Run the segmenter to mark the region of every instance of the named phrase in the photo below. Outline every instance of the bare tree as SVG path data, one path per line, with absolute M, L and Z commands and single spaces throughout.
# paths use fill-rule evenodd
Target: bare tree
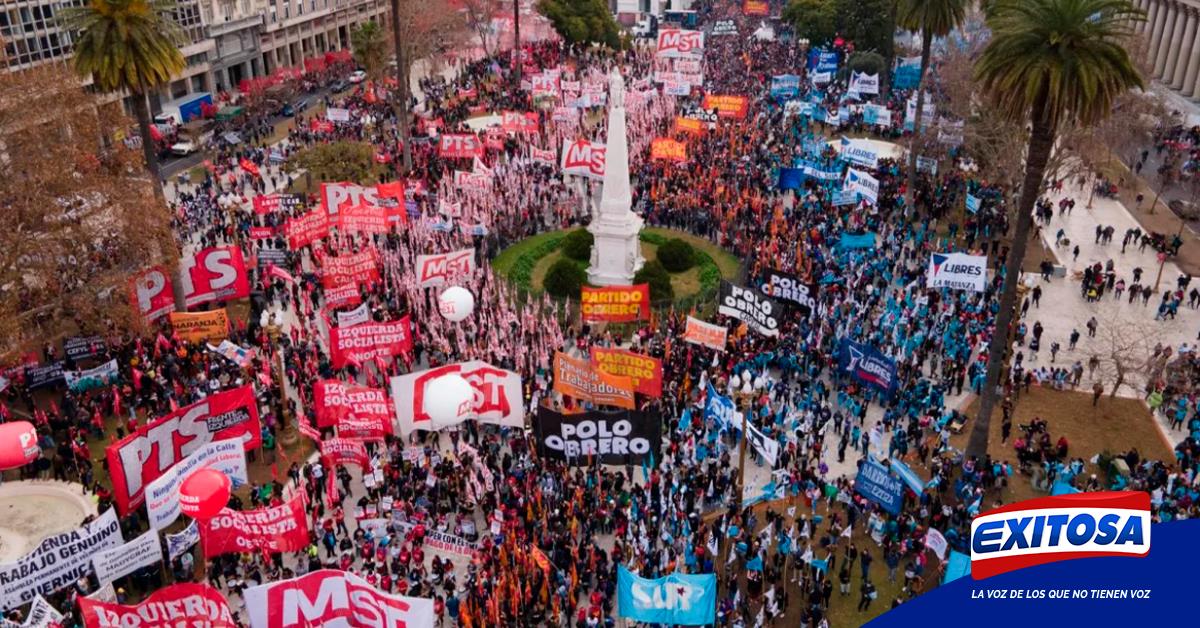
M 139 326 L 130 309 L 127 282 L 131 273 L 152 264 L 175 265 L 178 257 L 168 211 L 155 199 L 154 186 L 141 165 L 140 143 L 132 140 L 132 122 L 115 106 L 100 106 L 66 67 L 54 64 L 23 72 L 0 75 L 0 215 L 0 339 L 0 357 L 9 356 L 38 343 L 50 341 L 67 334 L 117 332 Z
M 1093 381 L 1099 381 L 1108 390 L 1110 398 L 1116 397 L 1122 386 L 1143 386 L 1147 383 L 1146 378 L 1162 370 L 1156 366 L 1156 353 L 1161 358 L 1164 354 L 1156 345 L 1160 336 L 1154 325 L 1147 325 L 1144 317 L 1135 317 L 1127 313 L 1116 300 L 1107 300 L 1102 302 L 1095 316 L 1098 324 L 1095 337 L 1087 340 L 1083 350 L 1090 356 L 1088 361 L 1096 363 L 1097 369 L 1090 374 Z M 1085 326 L 1086 322 L 1080 321 L 1080 326 Z
M 467 26 L 478 36 L 485 56 L 491 56 L 493 51 L 489 48 L 489 36 L 492 30 L 491 26 L 493 17 L 497 15 L 504 4 L 504 0 L 461 0 L 466 19 Z M 497 47 L 501 46 L 502 42 L 497 41 Z

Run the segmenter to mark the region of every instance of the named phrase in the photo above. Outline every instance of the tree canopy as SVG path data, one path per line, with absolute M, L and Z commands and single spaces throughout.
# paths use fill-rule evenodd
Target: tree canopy
M 381 78 L 386 68 L 388 59 L 392 51 L 385 30 L 375 21 L 371 20 L 355 28 L 351 34 L 351 44 L 354 60 L 366 73 L 370 79 L 377 80 Z
M 537 6 L 539 11 L 549 19 L 557 32 L 569 43 L 597 43 L 613 49 L 621 48 L 623 43 L 619 27 L 604 0 L 540 0 Z
M 792 25 L 798 37 L 807 38 L 813 46 L 824 46 L 839 36 L 853 43 L 857 50 L 873 50 L 881 52 L 886 51 L 892 35 L 889 18 L 893 9 L 891 0 L 790 0 L 783 11 L 783 18 Z

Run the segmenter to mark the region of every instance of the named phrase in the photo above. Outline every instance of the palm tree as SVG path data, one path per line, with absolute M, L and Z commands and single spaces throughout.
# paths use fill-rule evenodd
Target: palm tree
M 157 159 L 150 133 L 151 121 L 147 95 L 158 87 L 167 83 L 185 68 L 185 60 L 178 46 L 182 39 L 182 32 L 171 16 L 176 4 L 171 0 L 89 0 L 86 5 L 67 9 L 60 14 L 64 27 L 75 33 L 73 65 L 79 75 L 92 78 L 97 88 L 105 92 L 130 92 L 138 124 L 146 165 L 158 194 L 162 194 Z
M 390 52 L 386 34 L 379 24 L 372 20 L 365 23 L 352 31 L 351 36 L 351 46 L 355 62 L 361 67 L 372 81 L 377 81 L 382 75 L 387 63 Z
M 906 207 L 911 207 L 915 188 L 917 156 L 925 91 L 923 81 L 929 64 L 932 44 L 935 37 L 944 37 L 964 22 L 968 0 L 899 0 L 896 11 L 897 21 L 901 26 L 911 31 L 920 30 L 922 35 L 922 47 L 917 92 L 916 112 L 909 150 L 909 160 L 907 168 Z
M 1073 124 L 1092 125 L 1109 115 L 1117 98 L 1128 90 L 1144 87 L 1144 80 L 1132 62 L 1124 45 L 1135 22 L 1145 19 L 1143 12 L 1133 7 L 1128 0 L 997 0 L 986 22 L 993 35 L 975 65 L 976 79 L 1001 115 L 1030 127 L 1025 172 L 1016 213 L 1016 229 L 1006 262 L 1003 288 L 989 351 L 987 377 L 980 403 L 979 415 L 968 440 L 967 455 L 983 456 L 987 452 L 991 414 L 996 400 L 996 388 L 1008 349 L 1018 281 L 1031 225 L 1033 206 L 1041 193 L 1045 170 L 1059 129 Z

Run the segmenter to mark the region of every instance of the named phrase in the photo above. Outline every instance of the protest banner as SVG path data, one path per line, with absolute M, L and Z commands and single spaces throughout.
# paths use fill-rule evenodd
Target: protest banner
M 336 437 L 322 440 L 319 445 L 320 455 L 326 467 L 331 469 L 338 465 L 345 465 L 350 464 L 358 466 L 363 469 L 369 469 L 370 460 L 363 442 L 356 439 Z
M 143 425 L 134 432 L 106 449 L 115 503 L 123 516 L 143 503 L 145 487 L 192 453 L 215 441 L 234 439 L 241 441 L 245 450 L 253 450 L 261 445 L 261 427 L 253 386 L 247 385 L 214 394 Z
M 663 373 L 661 360 L 646 355 L 622 349 L 592 346 L 590 352 L 593 369 L 612 375 L 628 377 L 638 393 L 653 397 L 662 397 Z
M 705 346 L 718 351 L 725 351 L 728 331 L 724 326 L 707 323 L 688 316 L 685 329 L 684 340 L 690 343 Z
M 869 74 L 852 71 L 847 91 L 864 95 L 875 95 L 879 94 L 880 83 L 878 74 Z
M 217 340 L 227 338 L 229 325 L 226 309 L 221 308 L 216 310 L 192 313 L 186 312 L 173 312 L 169 314 L 170 321 L 174 334 L 184 341 L 196 343 L 211 340 Z
M 188 308 L 205 303 L 249 297 L 249 283 L 244 259 L 241 248 L 236 246 L 206 248 L 199 251 L 192 256 L 185 256 L 181 259 L 180 276 L 183 281 L 185 303 Z
M 729 397 L 721 395 L 715 388 L 710 381 L 707 386 L 705 396 L 704 418 L 706 423 L 711 419 L 720 431 L 725 431 L 731 429 L 739 431 L 742 429 L 742 423 L 734 401 Z
M 772 77 L 769 92 L 772 97 L 781 100 L 795 97 L 799 95 L 801 78 L 797 75 L 785 74 Z
M 165 535 L 168 549 L 168 560 L 174 560 L 189 550 L 199 542 L 199 535 L 198 522 L 193 519 L 190 524 L 182 531 L 176 534 L 169 534 Z
M 318 628 L 324 626 L 335 628 L 433 628 L 435 622 L 434 603 L 430 599 L 399 596 L 383 592 L 353 573 L 336 570 L 320 570 L 295 578 L 267 583 L 247 589 L 243 594 L 250 628 Z
M 260 215 L 272 213 L 278 211 L 290 212 L 304 206 L 304 199 L 302 195 L 296 194 L 287 194 L 275 193 L 268 195 L 256 195 L 253 200 L 253 208 L 255 213 Z
M 362 299 L 359 286 L 356 281 L 346 282 L 325 289 L 324 294 L 327 306 L 331 308 L 347 307 L 356 305 L 362 302 Z
M 530 157 L 532 161 L 539 164 L 552 166 L 557 163 L 557 158 L 556 153 L 552 150 L 545 150 L 530 146 Z
M 379 263 L 379 255 L 374 247 L 367 247 L 355 253 L 344 253 L 337 256 L 322 254 L 315 256 L 320 267 L 322 287 L 330 287 L 344 285 L 351 282 L 359 285 L 376 283 L 380 280 Z
M 702 56 L 704 47 L 704 35 L 703 31 L 681 29 L 677 28 L 660 28 L 658 32 L 656 52 L 656 56 L 668 58 Z
M 84 628 L 181 628 L 240 628 L 231 611 L 223 594 L 207 584 L 179 583 L 159 589 L 137 605 L 124 605 L 82 597 L 78 599 Z
M 130 302 L 146 324 L 150 324 L 175 310 L 175 301 L 172 283 L 164 268 L 160 266 L 153 266 L 133 276 L 130 280 Z
M 350 122 L 350 112 L 348 109 L 335 107 L 328 107 L 325 112 L 325 119 L 331 122 Z
M 213 441 L 197 449 L 177 464 L 169 469 L 159 477 L 147 483 L 144 493 L 149 525 L 152 529 L 161 530 L 166 528 L 176 521 L 180 513 L 179 504 L 179 487 L 183 480 L 197 470 L 204 468 L 213 468 L 223 473 L 230 478 L 232 487 L 236 488 L 248 483 L 245 449 L 241 440 L 237 438 Z
M 535 425 L 539 456 L 568 463 L 573 466 L 589 465 L 595 459 L 604 464 L 625 465 L 649 464 L 650 459 L 659 457 L 661 441 L 661 418 L 627 410 L 612 412 L 593 411 L 571 414 L 560 413 L 542 405 L 538 410 Z
M 257 350 L 244 348 L 227 340 L 223 340 L 220 344 L 214 347 L 211 343 L 206 345 L 208 351 L 215 353 L 246 369 L 250 368 L 257 354 Z
M 688 133 L 694 135 L 703 135 L 706 129 L 706 125 L 702 121 L 680 116 L 675 117 L 674 130 L 678 132 Z
M 384 390 L 344 382 L 340 380 L 327 379 L 318 381 L 313 387 L 314 407 L 318 427 L 324 428 L 334 426 L 338 420 L 350 415 L 363 417 L 384 415 L 390 418 L 391 410 Z
M 733 285 L 726 281 L 722 281 L 717 313 L 743 321 L 752 329 L 762 335 L 770 337 L 778 336 L 782 313 L 782 306 L 753 288 L 745 288 Z
M 112 582 L 139 569 L 162 561 L 161 542 L 157 530 L 152 529 L 133 540 L 119 546 L 98 552 L 91 558 L 97 580 L 101 583 Z
M 748 422 L 746 426 L 747 430 L 746 439 L 770 467 L 774 467 L 778 459 L 780 448 L 779 442 L 773 438 L 765 434 L 752 423 Z
M 440 254 L 418 255 L 415 269 L 418 288 L 435 287 L 444 285 L 465 277 L 471 276 L 476 270 L 474 247 Z
M 688 82 L 670 79 L 662 81 L 663 85 L 662 89 L 665 95 L 678 96 L 686 96 L 690 95 L 693 86 Z
M 717 111 L 693 106 L 683 111 L 680 115 L 680 117 L 701 122 L 710 130 L 715 129 L 720 116 Z
M 774 299 L 795 305 L 800 312 L 806 316 L 811 316 L 816 309 L 818 290 L 818 284 L 814 282 L 805 282 L 791 274 L 775 270 L 767 270 L 761 288 L 764 294 Z
M 873 169 L 878 166 L 879 154 L 875 145 L 866 140 L 853 139 L 842 137 L 838 145 L 840 158 L 850 163 Z
M 982 206 L 982 201 L 981 197 L 975 195 L 967 192 L 965 196 L 965 208 L 968 213 L 973 214 L 978 214 Z
M 446 133 L 439 136 L 438 148 L 440 157 L 450 159 L 470 159 L 476 157 L 483 157 L 484 148 L 479 138 L 472 134 Z
M 248 235 L 251 239 L 256 240 L 272 239 L 279 233 L 279 229 L 274 226 L 250 226 Z
M 332 328 L 329 333 L 329 343 L 330 359 L 334 368 L 341 368 L 348 364 L 361 364 L 377 357 L 393 357 L 412 351 L 412 342 L 410 315 L 406 315 L 396 321 L 382 322 L 370 322 L 348 328 Z
M 721 20 L 716 20 L 713 24 L 711 36 L 735 36 L 739 34 L 736 20 L 730 19 L 723 19 Z
M 651 143 L 650 157 L 652 160 L 659 159 L 664 159 L 672 161 L 686 161 L 688 157 L 686 144 L 669 138 L 654 138 Z
M 429 385 L 438 378 L 451 373 L 459 374 L 475 389 L 475 396 L 471 413 L 468 418 L 481 422 L 516 427 L 524 427 L 524 411 L 521 378 L 517 373 L 498 368 L 481 361 L 460 362 L 391 378 L 390 384 L 401 433 L 407 434 L 416 429 L 432 429 L 432 420 L 425 408 Z
M 200 522 L 201 545 L 205 559 L 228 553 L 258 553 L 295 552 L 302 551 L 308 544 L 308 521 L 304 493 L 298 493 L 288 501 L 278 506 L 245 511 L 237 511 L 226 508 L 210 520 Z
M 743 14 L 747 16 L 769 16 L 770 12 L 770 6 L 768 0 L 743 0 Z
M 57 385 L 65 381 L 64 363 L 61 360 L 44 365 L 39 365 L 35 364 L 24 368 L 24 377 L 26 389 L 33 390 Z
M 856 477 L 854 488 L 855 492 L 874 502 L 893 515 L 898 515 L 903 504 L 903 482 L 898 478 L 891 476 L 886 468 L 879 463 L 869 458 L 865 458 Z
M 339 311 L 337 313 L 338 327 L 350 327 L 367 322 L 371 319 L 371 312 L 365 303 L 361 305 L 353 310 L 346 312 Z
M 702 107 L 707 110 L 715 109 L 721 118 L 731 118 L 740 120 L 745 118 L 748 112 L 749 104 L 748 98 L 744 96 L 710 94 L 706 94 L 702 103 Z
M 383 234 L 388 232 L 391 227 L 388 218 L 388 211 L 383 207 L 362 204 L 343 207 L 338 213 L 338 228 L 343 233 Z
M 632 383 L 628 377 L 610 375 L 593 369 L 589 362 L 571 357 L 561 352 L 556 352 L 554 358 L 554 390 L 564 395 L 595 405 L 604 405 L 631 409 L 635 408 L 635 397 Z
M 576 140 L 564 139 L 561 157 L 561 167 L 564 175 L 576 175 L 598 180 L 603 180 L 605 169 L 606 145 L 586 140 Z
M 73 361 L 79 361 L 98 357 L 104 353 L 107 349 L 107 344 L 103 338 L 99 336 L 75 336 L 67 338 L 63 342 L 63 352 L 66 359 Z
M 91 523 L 76 529 L 48 536 L 37 544 L 35 549 L 13 562 L 0 564 L 0 604 L 5 612 L 33 601 L 37 595 L 49 595 L 72 585 L 78 580 L 92 573 L 92 557 L 98 552 L 121 545 L 124 541 L 115 509 L 108 509 Z
M 878 200 L 879 181 L 868 173 L 852 168 L 848 168 L 844 188 L 845 190 L 858 194 L 860 199 L 876 205 Z
M 898 382 L 896 364 L 894 360 L 885 356 L 872 347 L 847 339 L 843 339 L 838 352 L 838 363 L 840 372 L 851 375 L 856 379 L 887 393 L 892 393 Z
M 531 112 L 505 111 L 501 113 L 501 127 L 506 133 L 517 134 L 537 134 L 539 127 L 538 114 Z
M 623 565 L 619 565 L 617 580 L 617 616 L 638 622 L 667 625 L 707 625 L 716 623 L 717 589 L 717 578 L 715 574 L 691 574 L 675 573 L 655 579 L 642 578 L 628 571 Z
M 117 382 L 120 375 L 116 358 L 96 367 L 80 371 L 64 371 L 63 375 L 68 389 L 76 393 L 80 393 L 101 388 L 105 388 Z
M 23 628 L 61 628 L 65 616 L 52 606 L 40 593 L 34 598 L 24 622 L 17 624 L 7 621 L 3 624 L 7 627 L 19 626 Z
M 963 253 L 931 253 L 927 277 L 927 287 L 932 289 L 943 288 L 981 292 L 986 289 L 987 281 L 987 257 L 970 255 Z
M 284 232 L 289 248 L 296 250 L 308 245 L 315 241 L 327 238 L 329 234 L 330 222 L 329 217 L 325 211 L 319 210 L 314 210 L 295 218 L 291 218 L 285 223 Z
M 581 290 L 581 319 L 585 322 L 626 322 L 649 319 L 649 309 L 650 297 L 648 284 L 640 284 L 632 286 L 619 286 L 597 287 L 583 286 Z

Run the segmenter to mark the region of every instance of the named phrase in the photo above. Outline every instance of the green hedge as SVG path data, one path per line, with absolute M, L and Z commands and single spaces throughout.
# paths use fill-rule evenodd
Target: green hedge
M 695 264 L 695 251 L 691 244 L 679 238 L 673 238 L 657 248 L 657 258 L 668 272 L 675 273 L 685 272 Z
M 578 298 L 582 288 L 587 278 L 586 273 L 575 261 L 561 257 L 550 266 L 543 281 L 543 287 L 549 294 L 558 297 Z
M 562 242 L 562 250 L 564 255 L 568 257 L 576 260 L 585 262 L 590 261 L 591 253 L 594 242 L 594 236 L 590 231 L 581 228 L 573 230 L 566 235 Z
M 657 259 L 646 263 L 636 273 L 633 280 L 634 284 L 649 283 L 651 301 L 656 303 L 666 301 L 673 300 L 674 294 L 669 273 Z
M 526 289 L 530 288 L 534 268 L 541 259 L 559 248 L 565 235 L 559 235 L 548 238 L 520 256 L 513 265 L 508 278 L 518 286 Z

